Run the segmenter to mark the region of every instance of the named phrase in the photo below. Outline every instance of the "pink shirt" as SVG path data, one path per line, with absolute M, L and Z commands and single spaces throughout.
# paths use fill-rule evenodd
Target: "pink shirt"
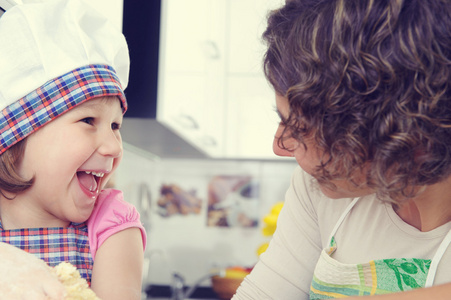
M 123 200 L 123 194 L 121 191 L 114 189 L 104 189 L 99 195 L 93 211 L 87 222 L 89 243 L 90 243 L 90 249 L 93 261 L 95 259 L 95 255 L 97 250 L 108 237 L 122 230 L 136 227 L 140 229 L 143 242 L 143 248 L 145 251 L 146 243 L 146 232 L 140 220 L 140 216 L 136 208 L 131 204 Z

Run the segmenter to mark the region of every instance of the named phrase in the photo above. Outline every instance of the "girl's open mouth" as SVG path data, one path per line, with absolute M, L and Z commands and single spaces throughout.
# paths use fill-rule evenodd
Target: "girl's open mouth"
M 101 178 L 103 177 L 105 173 L 100 172 L 88 171 L 78 171 L 77 175 L 80 185 L 84 191 L 86 193 L 91 197 L 95 196 L 99 193 L 98 192 L 100 185 Z

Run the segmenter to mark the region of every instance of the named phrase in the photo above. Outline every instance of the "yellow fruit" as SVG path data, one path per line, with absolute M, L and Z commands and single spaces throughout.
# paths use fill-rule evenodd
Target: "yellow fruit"
M 276 228 L 275 224 L 274 226 L 264 226 L 266 227 L 262 228 L 262 232 L 263 236 L 269 236 L 273 235 L 276 229 Z
M 227 268 L 225 272 L 225 277 L 228 278 L 242 278 L 246 277 L 249 273 L 249 272 L 243 269 L 235 268 Z
M 276 230 L 278 217 L 282 208 L 284 204 L 284 202 L 277 202 L 277 203 L 273 205 L 271 209 L 269 214 L 265 215 L 263 219 L 264 227 L 261 229 L 262 231 L 263 236 L 269 236 L 273 235 Z M 260 255 L 264 252 L 265 252 L 268 246 L 268 243 L 263 243 L 257 250 L 257 254 Z
M 260 255 L 266 251 L 269 245 L 269 243 L 265 243 L 261 245 L 257 250 L 257 254 Z
M 275 204 L 274 204 L 271 210 L 271 214 L 277 215 L 278 216 L 284 204 L 284 202 L 279 202 Z
M 268 224 L 269 225 L 273 225 L 275 226 L 277 222 L 278 216 L 279 215 L 270 214 L 268 215 L 266 215 L 263 219 L 264 223 Z

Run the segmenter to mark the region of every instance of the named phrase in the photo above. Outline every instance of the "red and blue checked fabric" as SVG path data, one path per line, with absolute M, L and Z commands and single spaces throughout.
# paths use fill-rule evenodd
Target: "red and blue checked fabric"
M 93 261 L 90 251 L 87 228 L 85 223 L 71 225 L 67 228 L 34 228 L 7 230 L 0 229 L 0 242 L 4 242 L 10 244 L 34 255 L 45 261 L 49 265 L 53 267 L 57 265 L 61 262 L 69 262 L 77 268 L 81 276 L 86 279 L 90 286 L 91 280 Z
M 0 118 L 0 155 L 13 145 L 47 123 L 76 106 L 90 99 L 105 96 L 116 96 L 121 100 L 124 114 L 127 108 L 127 103 L 119 80 L 114 70 L 110 66 L 104 65 L 89 65 L 74 70 L 61 76 L 49 81 L 42 86 L 27 95 L 3 109 Z

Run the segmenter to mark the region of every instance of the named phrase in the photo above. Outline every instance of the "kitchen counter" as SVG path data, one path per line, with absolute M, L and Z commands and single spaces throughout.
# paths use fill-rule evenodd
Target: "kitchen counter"
M 144 297 L 148 297 L 142 299 L 149 300 L 164 300 L 171 299 L 172 293 L 170 285 L 148 285 L 145 289 Z M 189 298 L 186 298 L 186 300 L 219 300 L 216 294 L 211 287 L 205 287 L 201 286 L 196 288 Z M 185 287 L 184 290 L 186 291 L 190 287 Z
M 169 297 L 148 297 L 146 298 L 141 299 L 144 300 L 170 300 L 174 298 Z M 217 300 L 220 298 L 186 298 L 183 300 Z
M 147 298 L 142 299 L 145 300 L 170 300 L 173 298 L 165 297 L 159 297 L 155 298 L 151 297 L 152 298 L 147 297 Z M 187 298 L 184 300 L 218 300 L 218 298 Z

